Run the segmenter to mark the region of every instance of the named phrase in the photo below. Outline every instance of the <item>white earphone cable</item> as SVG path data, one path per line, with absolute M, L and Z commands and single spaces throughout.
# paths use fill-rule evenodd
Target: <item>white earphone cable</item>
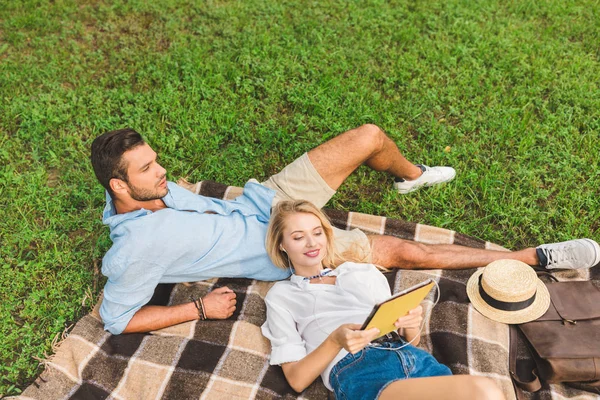
M 404 343 L 401 347 L 389 348 L 379 347 L 376 342 L 375 344 L 371 343 L 366 346 L 377 347 L 382 350 L 386 350 L 395 351 L 403 348 L 411 344 L 415 339 L 420 337 L 425 324 L 426 319 L 424 316 L 421 326 L 417 335 L 412 339 L 408 342 Z M 440 289 L 437 281 L 433 280 L 435 285 L 437 294 L 434 302 L 429 311 L 430 315 L 433 309 L 438 303 L 440 299 Z
M 385 350 L 392 350 L 394 351 L 405 347 L 412 343 L 416 338 L 420 337 L 426 321 L 426 318 L 424 317 L 422 322 L 418 333 L 411 341 L 407 342 L 400 347 L 390 348 L 385 348 L 381 347 L 380 349 Z M 433 280 L 436 288 L 436 297 L 434 302 L 429 311 L 429 316 L 434 308 L 438 303 L 440 299 L 440 289 L 437 281 Z M 317 302 L 317 293 L 310 291 L 308 292 L 313 296 L 314 300 L 313 305 L 313 316 L 316 316 Z M 328 335 L 331 333 L 322 328 L 319 321 L 319 318 L 314 318 L 315 321 L 319 330 Z M 376 344 L 371 343 L 367 345 L 373 347 L 378 345 Z

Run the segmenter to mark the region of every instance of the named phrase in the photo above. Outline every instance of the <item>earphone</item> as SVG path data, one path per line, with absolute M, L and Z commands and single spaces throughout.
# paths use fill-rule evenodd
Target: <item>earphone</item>
M 287 258 L 289 268 L 292 274 L 295 273 L 294 269 L 291 262 L 289 255 L 288 255 L 286 250 L 280 243 L 279 249 L 285 253 L 286 253 L 286 257 L 284 258 Z

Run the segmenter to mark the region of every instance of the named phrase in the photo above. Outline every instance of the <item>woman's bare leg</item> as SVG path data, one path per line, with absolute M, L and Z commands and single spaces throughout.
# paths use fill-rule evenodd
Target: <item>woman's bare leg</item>
M 408 379 L 396 381 L 390 384 L 380 395 L 379 400 L 395 400 L 399 399 L 408 400 L 436 399 L 437 400 L 454 400 L 458 399 L 465 400 L 504 400 L 505 398 L 501 390 L 492 380 L 488 378 L 465 375 L 456 375 L 454 376 L 446 376 Z

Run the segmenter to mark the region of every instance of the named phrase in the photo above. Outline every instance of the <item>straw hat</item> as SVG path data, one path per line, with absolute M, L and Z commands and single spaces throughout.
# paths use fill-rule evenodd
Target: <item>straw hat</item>
M 550 298 L 548 290 L 544 284 L 537 276 L 533 268 L 520 261 L 507 259 L 494 261 L 484 268 L 477 271 L 470 278 L 467 284 L 467 294 L 474 307 L 483 315 L 493 320 L 509 324 L 519 324 L 537 319 L 546 312 L 550 304 Z

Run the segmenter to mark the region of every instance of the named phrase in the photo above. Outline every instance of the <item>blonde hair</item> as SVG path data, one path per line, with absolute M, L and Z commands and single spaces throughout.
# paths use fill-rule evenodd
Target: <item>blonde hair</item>
M 317 217 L 320 221 L 327 241 L 326 250 L 326 254 L 322 262 L 325 268 L 335 268 L 339 263 L 340 258 L 335 251 L 333 228 L 328 218 L 322 211 L 309 201 L 303 200 L 291 200 L 287 201 L 281 201 L 273 207 L 269 225 L 266 237 L 266 247 L 267 253 L 274 265 L 285 270 L 290 266 L 290 262 L 286 253 L 282 251 L 280 246 L 283 240 L 283 233 L 287 219 L 291 215 L 299 213 L 311 214 Z

